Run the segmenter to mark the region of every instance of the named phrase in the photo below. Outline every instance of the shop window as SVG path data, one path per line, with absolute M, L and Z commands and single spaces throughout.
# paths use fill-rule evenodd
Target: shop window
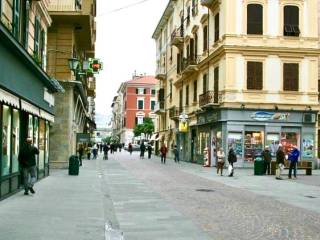
M 205 147 L 210 147 L 210 136 L 209 132 L 205 131 L 200 131 L 198 135 L 198 143 L 197 150 L 198 150 L 197 154 L 202 155 L 203 155 L 203 150 L 204 152 Z
M 247 7 L 247 34 L 255 34 L 262 35 L 263 33 L 263 6 L 259 4 L 249 4 Z
M 245 133 L 244 152 L 244 161 L 246 161 L 250 162 L 254 161 L 255 157 L 261 155 L 261 154 L 263 150 L 263 145 L 264 133 L 261 131 L 258 132 L 254 131 L 246 131 Z
M 297 63 L 284 63 L 283 68 L 283 87 L 284 91 L 299 91 L 299 64 Z
M 215 30 L 214 28 L 215 33 L 214 38 L 214 42 L 217 42 L 219 39 L 219 13 L 216 14 L 214 20 L 215 18 L 215 24 L 214 22 Z
M 45 121 L 42 119 L 40 119 L 39 124 L 39 166 L 38 164 L 39 170 L 43 170 L 44 169 L 45 153 L 45 134 L 46 134 L 45 130 L 46 126 L 45 125 Z
M 298 146 L 299 138 L 299 134 L 297 132 L 293 132 L 289 131 L 291 132 L 281 132 L 281 143 L 283 147 L 285 154 L 288 154 L 292 149 L 294 145 Z
M 284 36 L 296 36 L 296 37 L 300 35 L 299 22 L 299 8 L 296 6 L 285 6 L 284 9 Z
M 203 27 L 203 51 L 207 51 L 208 47 L 208 27 L 207 25 Z
M 242 158 L 242 141 L 243 143 L 242 137 L 242 133 L 234 132 L 229 132 L 228 135 L 228 152 L 230 148 L 233 148 L 238 158 Z M 227 153 L 226 154 L 227 156 Z
M 2 134 L 2 176 L 5 176 L 10 174 L 11 160 L 11 116 L 11 111 L 10 107 L 4 105 L 3 108 L 2 124 L 3 129 Z
M 29 138 L 33 139 L 33 116 L 29 114 L 28 121 L 28 138 Z
M 302 144 L 302 157 L 305 158 L 313 158 L 314 156 L 314 134 L 305 134 L 303 135 Z
M 247 89 L 250 90 L 262 90 L 263 86 L 263 66 L 262 62 L 253 62 L 249 61 L 248 63 L 247 61 Z
M 20 125 L 19 110 L 15 109 L 13 111 L 13 117 L 12 136 L 12 172 L 14 173 L 19 171 L 19 167 L 18 156 L 19 152 L 20 132 Z
M 276 152 L 278 149 L 279 141 L 280 137 L 278 133 L 269 133 L 271 134 L 267 134 L 266 145 L 267 146 L 269 146 L 269 149 L 273 158 L 274 157 L 276 156 Z

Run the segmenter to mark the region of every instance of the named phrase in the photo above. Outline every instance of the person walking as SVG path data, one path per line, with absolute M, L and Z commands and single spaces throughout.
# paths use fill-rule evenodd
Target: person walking
M 223 169 L 225 161 L 225 154 L 223 150 L 223 148 L 219 148 L 219 150 L 217 152 L 217 174 L 219 174 L 219 169 L 221 172 L 221 177 L 223 174 Z
M 173 154 L 174 152 L 174 161 L 177 163 L 179 163 L 179 151 L 176 144 L 175 146 L 174 144 Z
M 237 163 L 237 157 L 233 149 L 234 148 L 230 148 L 228 155 L 229 169 L 230 167 L 229 173 L 229 177 L 233 177 L 234 173 L 234 165 L 233 165 L 236 161 Z
M 93 159 L 97 159 L 98 149 L 96 144 L 95 143 L 92 150 L 93 154 Z
M 272 157 L 271 153 L 269 149 L 269 145 L 268 147 L 267 145 L 262 153 L 262 155 L 264 162 L 264 173 L 270 175 L 271 173 L 270 168 Z
M 119 143 L 118 145 L 119 147 L 119 152 L 123 151 L 122 150 L 122 144 Z
M 39 151 L 36 147 L 32 146 L 32 140 L 31 138 L 27 138 L 26 142 L 19 152 L 18 159 L 19 162 L 22 168 L 24 181 L 24 186 L 25 192 L 24 190 L 24 195 L 28 195 L 29 193 L 28 194 L 29 190 L 32 194 L 35 194 L 35 190 L 33 188 L 34 184 L 36 181 L 36 159 L 35 155 L 39 155 Z
M 108 154 L 109 148 L 108 144 L 104 144 L 103 147 L 104 157 L 103 158 L 104 160 L 108 160 Z
M 147 148 L 148 154 L 148 159 L 151 159 L 152 151 L 152 147 L 150 143 L 149 143 Z
M 297 165 L 300 154 L 300 151 L 298 150 L 296 145 L 294 145 L 292 150 L 291 151 L 288 156 L 288 160 L 290 161 L 289 170 L 288 178 L 291 179 L 292 173 L 292 169 L 294 172 L 294 179 L 298 178 L 297 177 Z
M 165 144 L 162 144 L 161 148 L 160 149 L 161 159 L 161 163 L 165 164 L 166 162 L 167 146 L 166 148 Z
M 80 144 L 79 147 L 78 151 L 79 155 L 80 166 L 82 166 L 82 158 L 84 153 L 84 149 L 82 144 Z
M 128 150 L 130 154 L 131 156 L 132 154 L 133 148 L 131 143 L 130 142 L 128 146 Z
M 86 149 L 87 155 L 87 159 L 90 160 L 91 158 L 91 148 L 88 144 L 88 147 Z
M 143 159 L 144 159 L 144 155 L 146 148 L 144 144 L 144 142 L 142 142 L 140 146 L 140 158 Z
M 282 180 L 281 175 L 284 168 L 284 166 L 285 154 L 282 148 L 282 144 L 279 144 L 278 149 L 276 153 L 276 168 L 277 166 L 276 173 L 276 179 L 278 180 Z

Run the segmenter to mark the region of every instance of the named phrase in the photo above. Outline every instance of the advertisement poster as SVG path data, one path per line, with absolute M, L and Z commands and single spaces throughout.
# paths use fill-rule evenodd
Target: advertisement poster
M 306 134 L 303 136 L 302 145 L 302 158 L 313 158 L 314 156 L 314 138 L 313 134 Z

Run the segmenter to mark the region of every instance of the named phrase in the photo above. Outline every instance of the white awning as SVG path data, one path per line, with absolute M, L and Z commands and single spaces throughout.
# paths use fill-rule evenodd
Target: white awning
M 19 108 L 20 104 L 19 103 L 19 98 L 8 92 L 2 89 L 0 89 L 0 101 L 4 102 L 12 106 Z
M 35 116 L 40 116 L 40 109 L 37 107 L 23 100 L 21 100 L 21 109 L 32 114 L 37 115 Z
M 48 113 L 47 112 L 42 110 L 41 108 L 40 111 L 40 117 L 45 119 L 51 122 L 54 122 L 54 116 L 52 114 Z

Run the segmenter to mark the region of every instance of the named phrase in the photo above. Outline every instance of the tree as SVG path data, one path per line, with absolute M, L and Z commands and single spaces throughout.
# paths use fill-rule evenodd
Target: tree
M 146 139 L 148 139 L 154 131 L 154 126 L 153 122 L 151 118 L 145 118 L 143 124 L 140 124 L 136 125 L 133 131 L 135 136 L 141 136 L 142 132 L 146 137 Z

